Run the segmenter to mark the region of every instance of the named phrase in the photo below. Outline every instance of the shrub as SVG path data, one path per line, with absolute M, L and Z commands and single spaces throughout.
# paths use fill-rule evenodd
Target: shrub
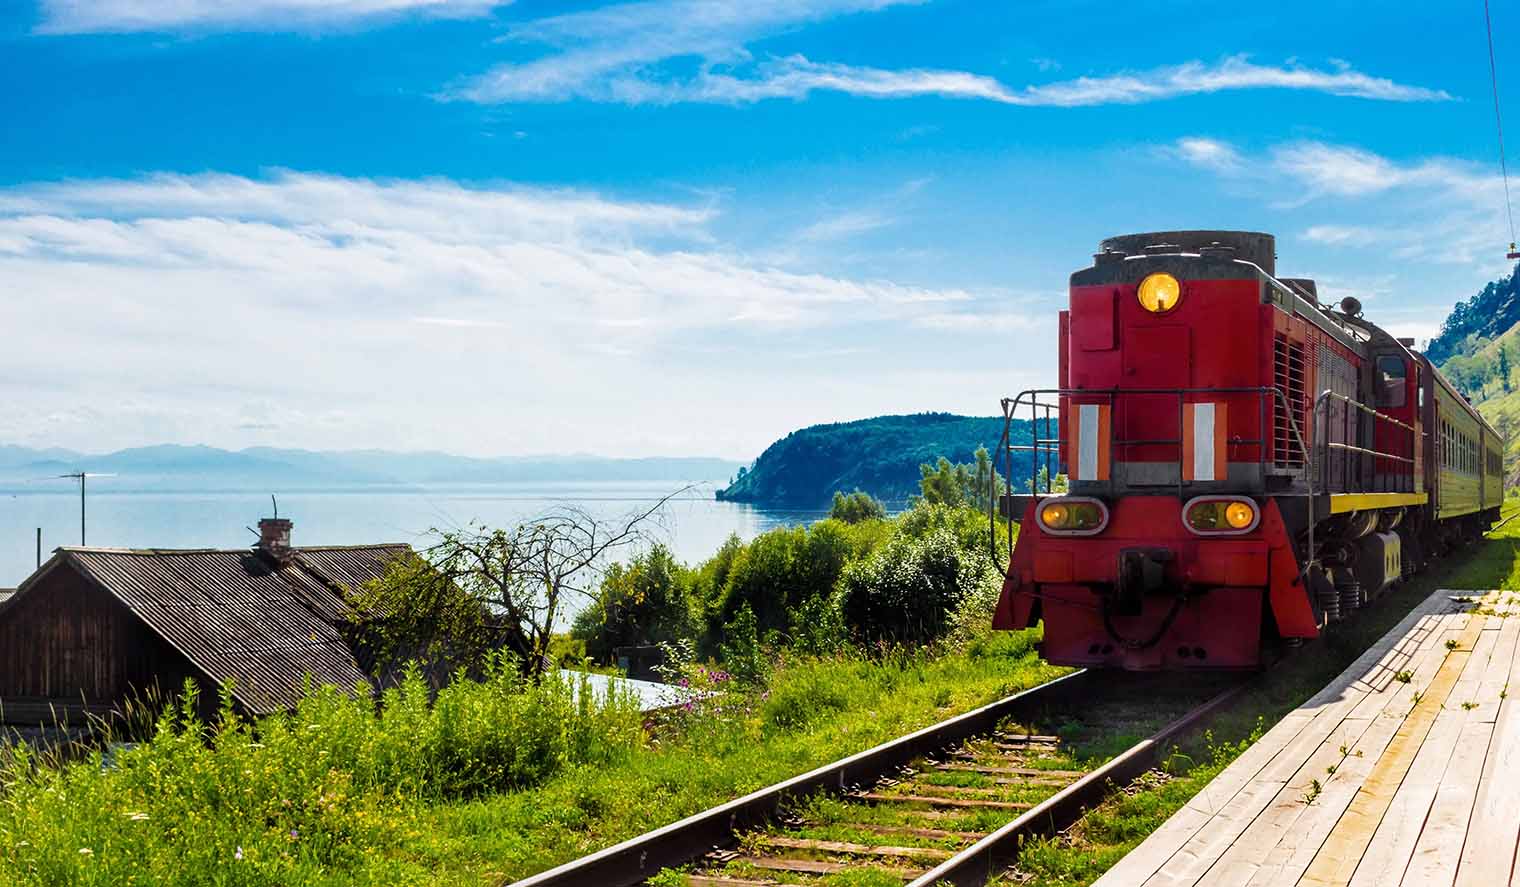
M 886 507 L 878 500 L 859 489 L 847 495 L 837 490 L 834 494 L 829 517 L 851 525 L 868 520 L 878 520 L 886 518 Z
M 602 662 L 611 661 L 614 647 L 667 643 L 693 634 L 694 626 L 690 611 L 688 570 L 676 560 L 665 546 L 657 544 L 625 565 L 613 564 L 604 575 L 596 600 L 576 616 L 572 628 L 572 637 L 585 641 L 587 655 Z
M 923 643 L 943 637 L 952 625 L 951 616 L 971 591 L 987 582 L 986 559 L 965 550 L 951 530 L 941 527 L 918 539 L 902 532 L 866 560 L 851 565 L 841 580 L 841 607 L 845 621 L 857 638 L 866 642 Z

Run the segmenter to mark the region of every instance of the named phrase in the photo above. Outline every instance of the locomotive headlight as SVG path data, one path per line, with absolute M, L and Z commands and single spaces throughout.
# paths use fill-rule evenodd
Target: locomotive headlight
M 1255 519 L 1255 510 L 1250 504 L 1243 502 L 1233 502 L 1226 506 L 1224 511 L 1225 521 L 1229 526 L 1235 529 L 1244 529 L 1250 526 Z
M 1168 312 L 1179 304 L 1181 296 L 1180 282 L 1172 275 L 1165 273 L 1154 273 L 1142 279 L 1137 292 L 1137 297 L 1141 306 L 1149 312 L 1157 314 Z
M 1188 529 L 1197 535 L 1239 535 L 1255 529 L 1259 522 L 1259 511 L 1255 503 L 1250 500 L 1241 498 L 1212 496 L 1201 496 L 1191 500 L 1183 507 L 1183 522 Z
M 1067 496 L 1045 502 L 1037 510 L 1037 520 L 1046 532 L 1059 535 L 1093 535 L 1102 531 L 1107 525 L 1109 518 L 1108 508 L 1099 500 L 1083 497 L 1071 497 Z

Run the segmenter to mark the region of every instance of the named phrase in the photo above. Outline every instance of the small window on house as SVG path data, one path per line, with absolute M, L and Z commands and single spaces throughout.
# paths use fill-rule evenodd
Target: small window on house
M 1406 400 L 1406 367 L 1403 359 L 1395 355 L 1386 355 L 1378 358 L 1377 367 L 1379 402 L 1381 406 L 1393 408 L 1404 407 Z

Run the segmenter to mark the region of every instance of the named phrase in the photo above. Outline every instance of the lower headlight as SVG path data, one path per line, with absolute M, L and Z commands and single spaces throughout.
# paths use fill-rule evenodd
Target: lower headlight
M 1061 535 L 1091 535 L 1101 532 L 1107 525 L 1109 518 L 1108 508 L 1100 500 L 1084 497 L 1068 497 L 1047 500 L 1038 506 L 1037 519 L 1042 529 L 1050 533 Z
M 1260 520 L 1260 512 L 1255 502 L 1249 499 L 1230 497 L 1206 496 L 1195 498 L 1187 502 L 1183 509 L 1183 523 L 1193 533 L 1203 535 L 1235 535 L 1249 532 L 1257 526 Z

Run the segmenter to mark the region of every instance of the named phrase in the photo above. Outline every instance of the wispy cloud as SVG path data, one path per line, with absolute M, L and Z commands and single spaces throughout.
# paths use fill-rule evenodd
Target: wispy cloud
M 496 7 L 509 5 L 513 0 L 43 0 L 40 32 L 58 34 L 98 32 L 147 32 L 222 29 L 287 30 L 412 14 L 436 17 L 467 17 L 483 15 Z
M 775 429 L 756 430 L 753 415 L 763 407 L 783 416 L 799 396 L 780 387 L 736 405 L 731 381 L 755 372 L 754 365 L 704 365 L 700 378 L 669 361 L 682 345 L 715 340 L 745 343 L 759 352 L 847 335 L 866 322 L 897 330 L 954 305 L 975 305 L 973 292 L 779 269 L 716 243 L 707 228 L 718 208 L 621 199 L 590 193 L 514 186 L 468 187 L 449 181 L 373 180 L 282 171 L 260 179 L 213 174 L 39 184 L 0 189 L 0 290 L 29 298 L 0 300 L 0 326 L 12 330 L 56 329 L 60 317 L 70 318 L 67 339 L 16 335 L 0 355 L 0 393 L 7 401 L 0 437 L 40 429 L 64 392 L 89 392 L 94 419 L 55 436 L 77 442 L 108 426 L 127 436 L 116 443 L 178 439 L 247 444 L 246 435 L 272 424 L 248 415 L 263 403 L 315 417 L 343 410 L 344 423 L 308 427 L 304 445 L 446 446 L 474 451 L 543 451 L 604 434 L 609 427 L 644 428 L 650 415 L 684 414 L 720 417 L 736 453 L 761 445 Z M 678 387 L 686 394 L 672 407 L 667 395 Z M 692 437 L 687 451 L 710 445 Z
M 1198 61 L 1140 71 L 1071 79 L 1015 88 L 992 77 L 967 71 L 927 68 L 889 69 L 818 61 L 796 54 L 755 60 L 747 45 L 791 27 L 847 13 L 876 11 L 912 0 L 790 0 L 774 3 L 697 2 L 693 0 L 651 0 L 529 22 L 513 30 L 513 41 L 548 46 L 549 54 L 532 61 L 500 65 L 447 91 L 440 97 L 486 103 L 561 101 L 575 99 L 632 104 L 709 103 L 742 104 L 774 99 L 802 99 L 816 92 L 834 92 L 881 100 L 927 96 L 986 101 L 1025 107 L 1069 107 L 1138 103 L 1231 90 L 1279 88 L 1389 101 L 1437 101 L 1451 98 L 1445 91 L 1407 85 L 1365 74 L 1339 62 L 1324 70 L 1293 64 L 1278 66 L 1256 64 L 1240 54 L 1212 64 Z M 678 60 L 699 62 L 695 74 L 673 74 L 665 63 Z M 1059 67 L 1049 62 L 1041 70 Z
M 1192 165 L 1220 172 L 1235 172 L 1241 168 L 1242 159 L 1238 151 L 1227 143 L 1214 139 L 1202 137 L 1184 137 L 1164 150 L 1181 158 Z
M 636 76 L 650 66 L 669 59 L 701 59 L 711 63 L 749 60 L 745 44 L 809 23 L 842 15 L 922 3 L 927 0 L 771 0 L 762 3 L 745 0 L 646 0 L 533 20 L 514 26 L 507 39 L 514 43 L 549 46 L 549 54 L 534 61 L 501 65 L 448 91 L 444 97 L 487 103 L 518 101 L 558 101 L 576 97 L 625 102 L 651 101 L 655 87 Z
M 1274 146 L 1248 157 L 1230 144 L 1202 138 L 1187 138 L 1162 152 L 1216 173 L 1256 192 L 1274 209 L 1304 212 L 1311 206 L 1319 220 L 1302 229 L 1301 236 L 1311 243 L 1346 249 L 1376 248 L 1395 258 L 1457 264 L 1481 263 L 1489 274 L 1503 269 L 1495 260 L 1494 233 L 1503 231 L 1503 186 L 1499 176 L 1481 166 L 1457 158 L 1439 157 L 1400 161 L 1360 147 L 1299 140 Z
M 874 210 L 852 210 L 838 213 L 818 220 L 807 225 L 797 233 L 795 239 L 802 242 L 815 243 L 833 241 L 852 237 L 889 227 L 895 223 L 897 219 L 886 213 Z

